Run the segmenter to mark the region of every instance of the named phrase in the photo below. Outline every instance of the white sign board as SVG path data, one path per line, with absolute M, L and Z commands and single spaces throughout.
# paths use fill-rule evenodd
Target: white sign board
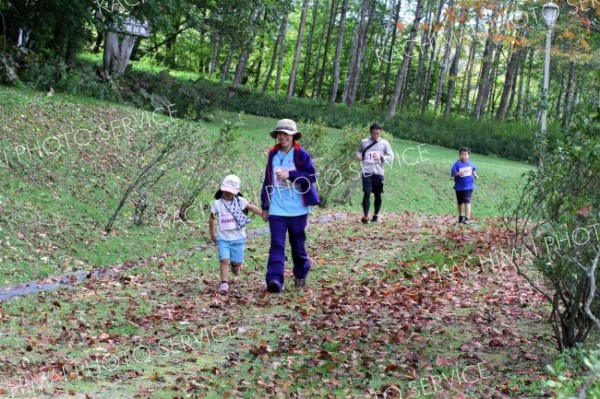
M 111 26 L 110 30 L 116 32 L 128 34 L 134 36 L 138 36 L 146 38 L 150 36 L 150 29 L 148 21 L 142 22 L 130 16 L 126 16 L 120 23 L 116 23 Z

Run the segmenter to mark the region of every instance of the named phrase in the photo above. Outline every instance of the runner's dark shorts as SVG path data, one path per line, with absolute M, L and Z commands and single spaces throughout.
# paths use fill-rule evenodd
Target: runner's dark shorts
M 469 204 L 472 196 L 473 190 L 465 190 L 461 191 L 456 191 L 456 196 L 458 205 L 459 204 Z
M 362 181 L 363 183 L 363 193 L 370 193 L 372 192 L 377 194 L 379 193 L 383 193 L 384 177 L 383 175 L 371 174 L 373 175 L 363 175 Z

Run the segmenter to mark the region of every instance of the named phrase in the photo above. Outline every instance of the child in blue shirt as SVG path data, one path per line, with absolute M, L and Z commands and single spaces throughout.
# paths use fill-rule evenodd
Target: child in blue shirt
M 477 169 L 474 163 L 469 160 L 470 150 L 468 147 L 461 147 L 459 150 L 459 158 L 453 165 L 451 169 L 451 175 L 455 180 L 454 188 L 456 195 L 458 206 L 459 219 L 458 224 L 471 224 L 470 218 L 471 214 L 471 203 L 470 203 L 473 191 L 475 187 L 474 180 L 478 177 L 476 173 Z

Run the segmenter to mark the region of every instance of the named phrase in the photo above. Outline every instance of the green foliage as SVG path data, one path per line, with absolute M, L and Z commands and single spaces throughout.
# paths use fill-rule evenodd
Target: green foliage
M 545 385 L 553 390 L 554 397 L 558 399 L 569 399 L 575 397 L 581 397 L 580 392 L 585 392 L 588 398 L 596 398 L 600 397 L 600 346 L 593 350 L 586 350 L 579 346 L 576 348 L 570 349 L 561 354 L 552 367 L 548 364 L 547 368 L 550 375 L 549 379 L 545 381 Z
M 334 138 L 327 134 L 327 127 L 321 120 L 315 123 L 305 125 L 303 137 L 303 146 L 310 152 L 314 159 L 318 174 L 317 179 L 317 186 L 321 200 L 321 206 L 326 207 L 336 205 L 346 205 L 350 203 L 352 195 L 359 187 L 360 179 L 359 171 L 360 167 L 356 161 L 355 155 L 356 147 L 365 134 L 365 127 L 350 126 L 343 128 L 340 135 Z
M 534 264 L 546 280 L 546 286 L 554 290 L 546 296 L 552 303 L 551 320 L 559 349 L 569 348 L 586 341 L 595 324 L 584 306 L 589 303 L 589 313 L 600 315 L 600 299 L 594 291 L 590 292 L 593 282 L 600 280 L 600 269 L 593 269 L 600 255 L 600 244 L 595 226 L 600 222 L 600 128 L 597 116 L 579 115 L 572 126 L 565 130 L 554 151 L 543 151 L 537 172 L 532 172 L 522 194 L 522 199 L 513 214 L 520 240 L 526 241 L 528 219 L 535 223 L 532 233 L 534 239 L 545 244 L 544 253 L 534 258 Z
M 424 143 L 439 145 L 444 147 L 457 149 L 463 146 L 468 146 L 474 153 L 489 155 L 493 154 L 508 159 L 523 161 L 531 161 L 533 149 L 533 139 L 534 133 L 531 128 L 524 123 L 519 121 L 500 123 L 494 120 L 483 119 L 477 120 L 462 116 L 451 116 L 445 119 L 429 114 L 421 116 L 414 114 L 401 114 L 385 124 L 386 130 L 391 132 L 397 137 Z

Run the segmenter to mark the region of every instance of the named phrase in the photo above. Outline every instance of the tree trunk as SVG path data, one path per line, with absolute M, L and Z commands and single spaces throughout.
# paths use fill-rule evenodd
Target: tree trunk
M 479 77 L 477 94 L 472 114 L 477 120 L 483 112 L 487 95 L 486 91 L 489 87 L 488 84 L 490 80 L 490 74 L 492 66 L 493 46 L 493 35 L 490 27 L 485 44 L 483 56 L 482 55 L 483 62 L 481 68 Z
M 373 73 L 373 68 L 375 64 L 375 53 L 376 52 L 372 51 L 367 62 L 362 61 L 362 69 L 361 76 L 365 77 L 359 81 L 359 85 L 361 92 L 360 98 L 363 103 L 365 102 L 368 95 Z M 378 39 L 371 39 L 375 32 L 371 32 L 370 36 L 366 41 L 366 43 L 370 43 L 373 41 L 378 42 Z M 370 17 L 367 31 L 369 28 L 371 19 Z M 372 3 L 375 4 L 375 2 Z
M 412 26 L 408 42 L 406 46 L 406 50 L 403 58 L 402 65 L 398 72 L 394 93 L 392 99 L 387 115 L 388 119 L 394 118 L 398 103 L 407 74 L 410 61 L 414 47 L 414 39 L 416 35 L 421 17 L 423 5 L 423 0 L 417 0 L 417 4 L 415 12 L 415 19 Z
M 441 102 L 441 98 L 444 84 L 444 79 L 448 66 L 451 50 L 451 44 L 454 21 L 455 21 L 453 12 L 450 16 L 450 13 L 446 22 L 445 43 L 444 54 L 443 52 L 441 67 L 438 75 L 438 79 L 436 89 L 436 93 L 434 107 L 434 112 L 437 113 Z M 454 10 L 454 0 L 450 0 L 448 6 L 449 9 Z M 458 46 L 457 51 L 458 53 Z
M 574 61 L 570 61 L 568 67 L 569 72 L 568 73 L 567 88 L 566 88 L 564 104 L 564 109 L 562 121 L 562 125 L 566 127 L 570 123 L 571 115 L 573 110 L 575 86 L 575 65 Z
M 261 7 L 256 7 L 252 13 L 248 22 L 249 28 L 245 35 L 247 35 L 241 43 L 241 51 L 239 60 L 237 65 L 233 82 L 233 86 L 241 84 L 247 67 L 247 65 L 256 35 L 256 30 L 254 27 L 259 16 L 261 12 Z
M 445 107 L 443 115 L 444 120 L 450 114 L 451 110 L 454 91 L 455 89 L 458 70 L 462 49 L 464 26 L 464 22 L 461 22 L 460 35 L 459 41 L 456 47 L 455 52 L 454 58 L 449 71 L 448 84 L 448 88 Z
M 230 66 L 233 56 L 234 50 L 232 46 L 228 49 L 227 55 L 222 68 L 222 72 L 220 81 L 222 82 L 228 79 L 229 77 L 229 72 Z
M 502 121 L 506 118 L 507 113 L 509 110 L 509 99 L 514 92 L 514 88 L 516 81 L 517 73 L 523 49 L 520 47 L 515 49 L 514 49 L 509 59 L 505 75 L 503 89 L 499 106 L 497 110 L 496 117 L 497 120 Z
M 350 108 L 355 102 L 359 84 L 361 67 L 363 63 L 367 33 L 372 19 L 372 15 L 376 4 L 376 0 L 363 0 L 360 16 L 361 15 L 359 24 L 355 38 L 356 47 L 353 47 L 353 58 L 352 58 L 344 92 L 344 101 Z
M 279 31 L 280 39 L 280 50 L 278 62 L 278 66 L 275 85 L 275 91 L 276 95 L 279 92 L 284 61 L 286 48 L 286 37 L 287 25 L 289 16 L 286 14 L 283 19 L 282 23 L 280 26 L 280 33 Z
M 524 114 L 527 117 L 530 113 L 530 108 L 529 104 L 530 90 L 531 79 L 533 72 L 533 64 L 534 52 L 534 48 L 531 48 L 530 53 L 529 60 L 527 77 L 525 93 L 525 98 L 523 106 Z
M 500 56 L 502 52 L 502 41 L 496 45 L 495 56 L 492 66 L 490 77 L 487 83 L 487 89 L 485 95 L 484 102 L 487 102 L 487 113 L 492 113 L 495 107 L 496 99 L 496 91 L 498 79 L 499 72 Z
M 381 92 L 381 84 L 383 73 L 383 65 L 381 61 L 380 53 L 380 49 L 382 55 L 387 47 L 392 31 L 397 29 L 393 25 L 389 24 L 385 27 L 383 38 L 380 34 L 376 35 L 375 44 L 375 49 L 374 53 L 376 61 L 378 65 L 377 71 L 377 75 L 374 92 L 378 96 Z M 386 0 L 385 5 L 385 12 L 388 13 L 388 5 Z M 393 7 L 394 0 L 390 0 L 390 6 Z
M 348 0 L 342 0 L 342 3 L 340 15 L 340 21 L 338 27 L 338 33 L 335 56 L 334 59 L 333 76 L 333 80 L 329 103 L 333 103 L 336 101 L 338 86 L 339 88 L 339 82 L 341 58 L 343 46 L 343 41 L 346 17 L 348 9 Z
M 461 88 L 461 93 L 459 99 L 459 103 L 458 110 L 461 111 L 469 108 L 472 79 L 474 59 L 475 54 L 477 50 L 478 39 L 476 35 L 472 35 L 472 40 L 468 58 L 467 63 L 466 70 Z M 479 16 L 477 13 L 476 17 L 475 26 L 478 26 L 479 22 Z M 464 95 L 465 103 L 463 109 L 463 91 L 465 92 Z
M 215 73 L 217 68 L 222 39 L 221 36 L 216 33 L 211 34 L 213 46 L 212 49 L 210 62 L 209 67 L 209 76 Z
M 276 41 L 275 41 L 270 63 L 268 68 L 266 74 L 262 87 L 261 92 L 266 92 L 277 58 L 277 52 L 279 44 L 281 40 L 281 24 L 280 26 L 280 34 L 278 34 Z M 282 23 L 283 25 L 283 20 Z
M 289 101 L 293 95 L 295 87 L 296 81 L 296 77 L 298 69 L 302 46 L 303 40 L 304 31 L 306 23 L 307 13 L 309 2 L 309 0 L 303 0 L 300 20 L 296 44 L 293 61 L 292 69 L 290 75 L 288 86 L 287 95 L 287 100 Z
M 314 32 L 316 23 L 319 6 L 319 0 L 315 0 L 312 15 L 312 20 L 307 42 L 306 55 L 304 63 L 303 74 L 303 80 L 299 95 L 301 98 L 305 97 L 308 83 L 309 79 L 309 73 L 312 68 L 311 62 L 312 60 L 312 49 Z
M 437 43 L 437 36 L 436 27 L 440 22 L 441 12 L 445 2 L 441 0 L 438 9 L 436 13 L 435 21 L 430 28 L 430 32 L 431 50 L 429 61 L 424 81 L 422 99 L 421 103 L 420 116 L 424 113 L 429 103 L 431 87 L 432 75 L 435 59 L 436 61 Z
M 389 84 L 389 80 L 391 75 L 391 68 L 393 60 L 393 56 L 395 52 L 395 46 L 397 38 L 398 27 L 399 19 L 401 8 L 401 0 L 398 0 L 395 12 L 394 21 L 394 25 L 392 33 L 392 37 L 388 54 L 386 64 L 386 69 L 384 81 L 383 94 L 381 106 L 384 110 L 387 103 L 387 97 Z
M 316 95 L 319 99 L 321 96 L 325 74 L 327 63 L 328 56 L 332 33 L 335 25 L 336 10 L 338 4 L 338 0 L 332 0 L 331 5 L 330 16 L 327 31 L 324 48 L 322 64 L 321 69 L 319 74 L 318 85 L 316 91 Z
M 259 53 L 258 57 L 259 57 L 255 73 L 253 87 L 258 87 L 262 68 L 263 63 L 263 59 L 265 47 L 265 39 L 262 35 L 259 47 Z M 250 67 L 251 71 L 254 68 Z
M 412 81 L 413 84 L 411 92 L 416 96 L 422 92 L 423 78 L 422 78 L 427 52 L 431 44 L 431 20 L 433 13 L 433 7 L 434 1 L 429 0 L 427 7 L 427 11 L 425 13 L 425 19 L 424 24 L 429 27 L 427 31 L 422 34 L 418 62 L 414 77 Z
M 526 48 L 523 49 L 522 58 L 519 63 L 518 72 L 518 87 L 517 91 L 513 90 L 513 94 L 517 94 L 512 96 L 517 98 L 517 103 L 514 111 L 512 114 L 515 118 L 519 118 L 521 116 L 522 108 L 522 95 L 523 91 L 524 71 L 525 69 L 523 65 L 522 65 L 527 56 L 529 50 Z M 511 96 L 511 105 L 514 99 Z M 512 108 L 509 104 L 509 110 Z
M 121 43 L 119 43 L 118 34 L 115 32 L 107 32 L 104 50 L 104 70 L 106 75 L 109 76 L 112 74 L 121 75 L 125 72 L 132 51 L 136 40 L 135 36 L 125 34 Z

